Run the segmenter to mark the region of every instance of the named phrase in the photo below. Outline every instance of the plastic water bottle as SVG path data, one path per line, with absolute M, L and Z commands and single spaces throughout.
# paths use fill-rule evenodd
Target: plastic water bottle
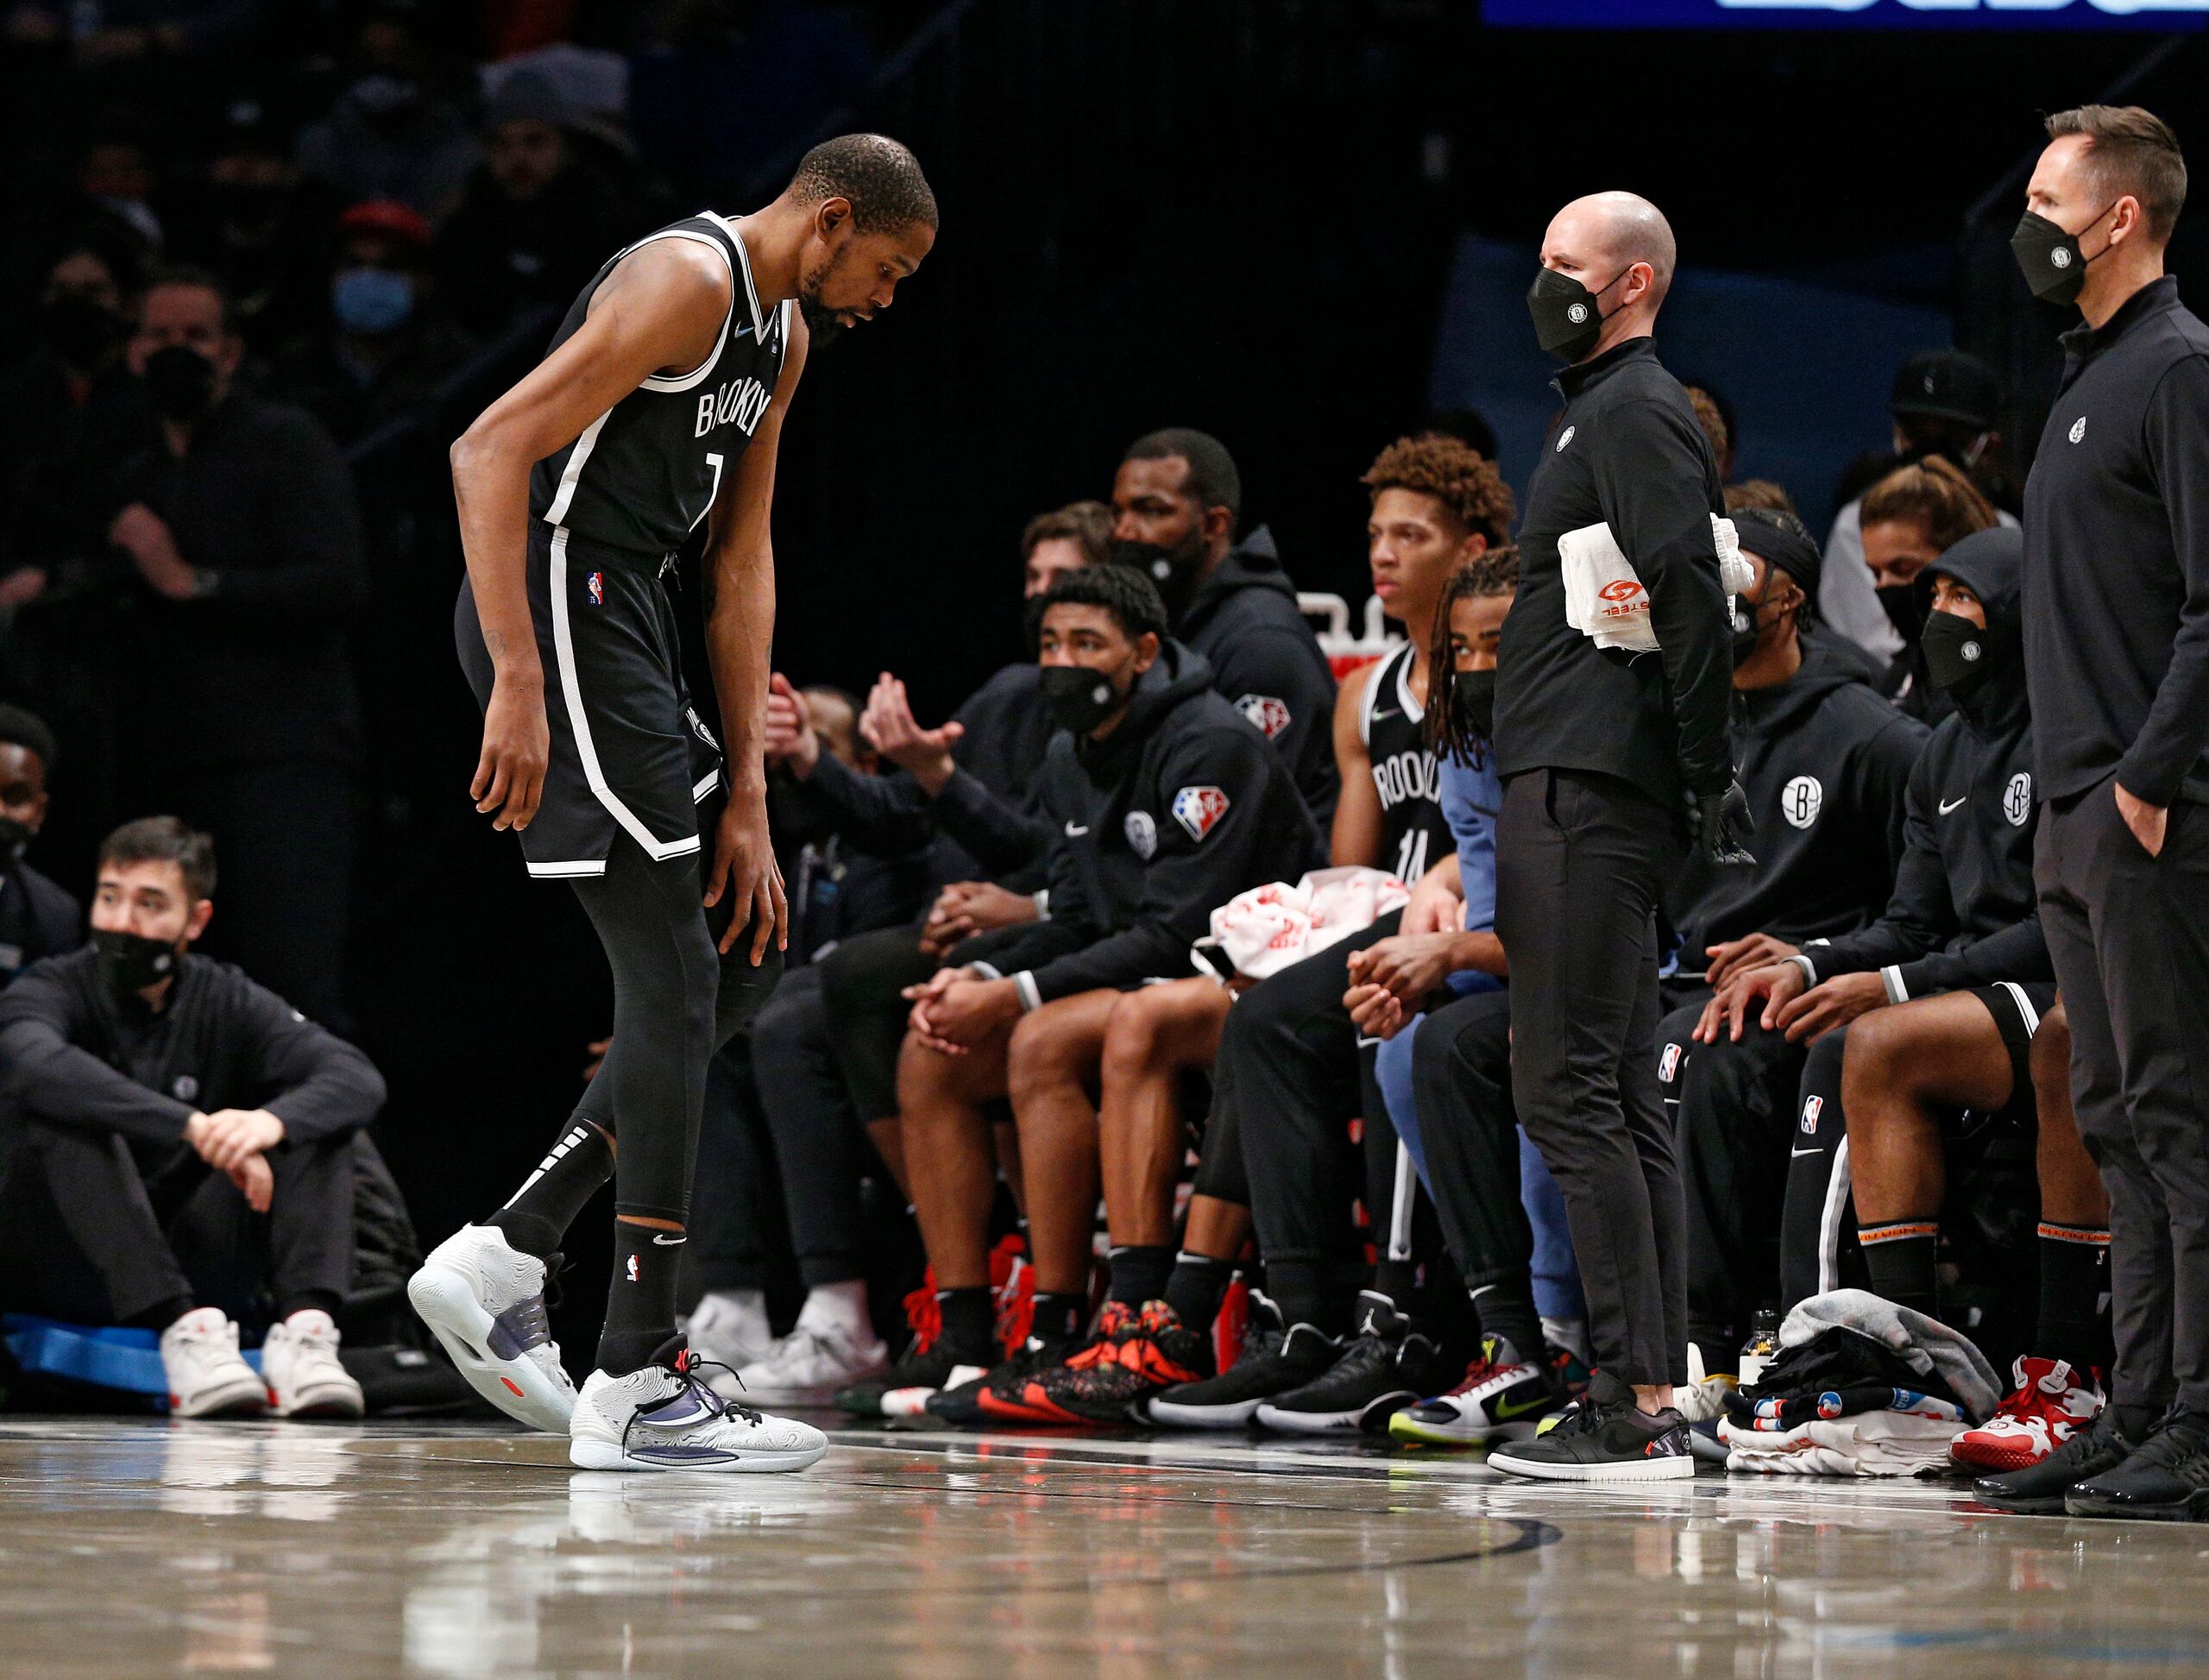
M 1740 1350 L 1737 1376 L 1740 1386 L 1746 1389 L 1759 1381 L 1764 1368 L 1776 1357 L 1779 1350 L 1780 1317 L 1776 1311 L 1765 1310 L 1754 1313 L 1751 1331 Z

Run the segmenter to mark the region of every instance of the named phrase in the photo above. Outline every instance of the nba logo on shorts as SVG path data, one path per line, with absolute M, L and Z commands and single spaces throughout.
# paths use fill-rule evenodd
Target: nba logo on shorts
M 1676 1043 L 1667 1043 L 1661 1053 L 1658 1069 L 1660 1082 L 1671 1083 L 1677 1075 L 1680 1059 L 1680 1046 Z
M 626 1280 L 632 1283 L 639 1281 L 639 1257 L 632 1254 L 626 1258 Z
M 1822 1099 L 1821 1096 L 1813 1095 L 1805 1100 L 1800 1123 L 1800 1131 L 1804 1135 L 1815 1135 L 1822 1106 Z
M 594 570 L 588 574 L 586 583 L 588 602 L 595 607 L 602 606 L 604 599 L 603 579 L 601 571 Z

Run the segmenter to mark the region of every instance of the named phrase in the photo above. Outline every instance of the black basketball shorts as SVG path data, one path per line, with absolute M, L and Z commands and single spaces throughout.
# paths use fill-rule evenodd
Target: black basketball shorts
M 532 519 L 528 543 L 527 590 L 544 673 L 551 755 L 539 810 L 519 837 L 532 877 L 563 880 L 601 875 L 617 834 L 627 834 L 655 862 L 692 857 L 702 849 L 698 806 L 721 787 L 721 748 L 691 705 L 681 671 L 678 626 L 658 559 L 601 545 Z M 480 705 L 488 707 L 494 677 L 470 586 L 463 581 L 456 612 L 456 639 L 463 666 Z

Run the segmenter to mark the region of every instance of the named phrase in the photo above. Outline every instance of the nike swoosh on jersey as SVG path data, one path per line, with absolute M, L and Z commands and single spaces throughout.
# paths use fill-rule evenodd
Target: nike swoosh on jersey
M 1953 802 L 1942 801 L 1939 806 L 1939 815 L 1945 816 L 1967 802 L 1968 795 Z
M 1086 835 L 1090 832 L 1086 826 L 1079 826 L 1068 821 L 1065 825 L 1064 831 L 1067 837 L 1077 837 Z
M 1378 721 L 1401 715 L 1400 708 L 1390 708 L 1382 709 L 1377 709 L 1371 714 L 1371 720 Z

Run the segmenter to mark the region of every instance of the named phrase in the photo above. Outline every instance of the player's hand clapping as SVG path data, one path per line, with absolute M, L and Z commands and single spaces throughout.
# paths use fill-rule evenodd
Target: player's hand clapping
M 878 676 L 858 725 L 861 735 L 885 758 L 907 771 L 932 798 L 940 793 L 955 770 L 952 749 L 965 733 L 963 725 L 951 720 L 934 729 L 922 729 L 913 714 L 904 683 L 885 670 Z

